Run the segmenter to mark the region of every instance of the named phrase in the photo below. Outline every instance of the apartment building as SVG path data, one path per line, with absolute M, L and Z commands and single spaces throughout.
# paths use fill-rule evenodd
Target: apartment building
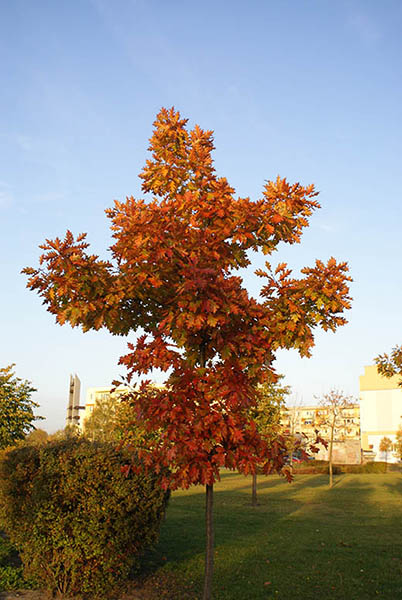
M 330 409 L 319 405 L 298 405 L 285 408 L 282 413 L 281 422 L 284 432 L 293 435 L 305 435 L 310 443 L 316 439 L 316 429 L 322 438 L 329 441 L 331 434 L 330 426 L 326 423 L 330 420 Z M 338 423 L 334 430 L 333 456 L 334 462 L 352 464 L 361 462 L 360 439 L 360 404 L 352 404 L 342 409 Z M 324 460 L 328 460 L 328 450 L 323 446 L 318 446 L 319 450 L 315 457 Z
M 349 405 L 343 409 L 340 421 L 334 432 L 334 443 L 333 454 L 334 462 L 351 464 L 360 463 L 362 459 L 380 461 L 385 460 L 385 456 L 379 449 L 382 438 L 387 437 L 393 442 L 394 447 L 387 457 L 388 462 L 395 462 L 399 460 L 395 450 L 395 439 L 398 428 L 402 426 L 402 388 L 398 386 L 399 377 L 388 379 L 378 374 L 376 365 L 364 366 L 364 374 L 359 378 L 360 396 L 360 404 Z M 304 434 L 311 443 L 316 437 L 315 430 L 319 431 L 320 436 L 329 441 L 331 432 L 327 422 L 330 410 L 326 408 L 316 404 L 307 406 L 301 405 L 287 407 L 282 411 L 281 422 L 284 432 L 296 435 Z M 67 424 L 75 423 L 83 430 L 85 421 L 91 414 L 97 402 L 108 399 L 111 394 L 117 398 L 120 393 L 129 389 L 122 387 L 112 393 L 112 387 L 92 387 L 87 389 L 85 406 L 80 406 L 80 381 L 76 375 L 70 377 L 69 398 L 67 417 Z M 328 459 L 328 450 L 321 446 L 316 458 Z
M 360 397 L 361 443 L 363 452 L 370 460 L 381 461 L 386 459 L 390 462 L 398 462 L 398 457 L 395 451 L 396 432 L 402 425 L 402 388 L 398 386 L 401 377 L 386 378 L 378 374 L 376 365 L 364 366 L 364 374 L 359 377 Z M 389 438 L 394 445 L 392 450 L 387 457 L 379 450 L 380 442 L 385 437 Z
M 113 392 L 112 391 L 113 387 L 110 386 L 106 387 L 91 387 L 87 389 L 86 397 L 85 406 L 83 413 L 81 413 L 78 425 L 82 431 L 85 426 L 85 421 L 92 413 L 96 404 L 107 400 L 111 397 L 117 400 L 122 393 L 129 391 L 127 387 L 121 386 Z

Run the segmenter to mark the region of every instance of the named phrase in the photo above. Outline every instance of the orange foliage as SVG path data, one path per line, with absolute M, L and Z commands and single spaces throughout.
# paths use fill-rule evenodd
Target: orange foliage
M 130 197 L 106 211 L 114 237 L 109 263 L 87 253 L 88 245 L 83 234 L 76 238 L 68 231 L 64 240 L 47 241 L 42 247 L 41 268 L 23 270 L 29 276 L 28 287 L 37 291 L 60 324 L 67 322 L 84 330 L 106 328 L 114 334 L 126 334 L 141 327 L 145 332 L 120 360 L 128 369 L 129 377 L 150 372 L 156 368 L 169 372 L 165 388 L 157 390 L 146 383 L 131 395 L 139 417 L 150 431 L 160 429 L 160 435 L 150 447 L 141 451 L 146 465 L 169 465 L 170 473 L 165 479 L 165 485 L 186 487 L 194 483 L 213 484 L 223 466 L 249 473 L 262 463 L 264 472 L 287 470 L 284 464 L 285 447 L 281 438 L 270 444 L 260 436 L 249 415 L 256 401 L 256 385 L 276 378 L 272 365 L 278 348 L 296 348 L 303 356 L 309 356 L 314 343 L 313 330 L 317 327 L 333 330 L 346 322 L 341 313 L 350 307 L 348 266 L 331 258 L 327 264 L 317 261 L 314 267 L 302 269 L 302 277 L 295 279 L 285 263 L 273 270 L 269 264 L 257 273 L 265 280 L 260 301 L 250 297 L 236 271 L 250 264 L 249 249 L 270 255 L 281 242 L 298 243 L 312 213 L 319 207 L 313 185 L 305 187 L 279 178 L 266 184 L 259 201 L 237 197 L 225 178 L 217 177 L 212 161 L 213 133 L 197 127 L 188 132 L 187 123 L 173 108 L 161 110 L 156 119 L 150 145 L 151 156 L 141 174 L 143 192 L 153 194 L 150 200 L 138 200 Z

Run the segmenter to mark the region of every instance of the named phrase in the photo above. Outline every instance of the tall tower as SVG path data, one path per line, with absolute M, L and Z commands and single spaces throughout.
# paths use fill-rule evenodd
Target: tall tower
M 70 374 L 69 397 L 68 404 L 66 421 L 66 425 L 79 425 L 80 419 L 80 410 L 85 407 L 80 407 L 80 391 L 81 383 L 79 377 L 75 374 L 74 376 Z

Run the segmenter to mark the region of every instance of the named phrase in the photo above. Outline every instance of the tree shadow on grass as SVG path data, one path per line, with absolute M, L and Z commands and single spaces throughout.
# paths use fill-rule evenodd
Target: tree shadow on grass
M 313 600 L 322 595 L 335 599 L 370 597 L 370 580 L 383 592 L 382 598 L 391 598 L 397 584 L 391 569 L 390 547 L 396 556 L 402 548 L 397 533 L 402 512 L 380 513 L 373 494 L 373 482 L 378 480 L 354 475 L 340 475 L 335 488 L 327 488 L 327 476 L 300 476 L 295 483 L 289 485 L 278 478 L 260 478 L 261 504 L 256 510 L 244 503 L 250 496 L 250 481 L 230 473 L 222 477 L 222 484 L 216 484 L 215 503 L 215 519 L 216 561 L 214 598 L 232 600 L 268 598 L 271 589 L 264 587 L 264 582 L 275 579 L 281 599 L 298 596 L 299 600 Z M 192 581 L 195 589 L 202 589 L 205 538 L 204 527 L 204 487 L 189 492 L 179 492 L 173 496 L 159 544 L 152 557 L 152 569 L 162 573 L 169 569 L 176 572 L 185 580 Z M 402 491 L 402 481 L 397 480 L 390 488 L 399 495 Z M 292 573 L 292 589 L 286 587 L 286 572 Z M 306 573 L 310 582 L 306 585 Z M 381 529 L 381 540 L 377 535 Z
M 305 488 L 316 488 L 325 485 L 325 475 L 317 474 L 319 475 L 301 475 L 297 476 L 289 483 L 283 476 L 277 475 L 271 475 L 267 476 L 259 475 L 257 479 L 257 492 L 276 492 L 279 488 L 283 488 L 287 491 L 288 487 L 300 489 Z M 235 489 L 230 490 L 231 493 L 251 493 L 252 478 L 249 476 L 244 478 L 244 485 L 238 484 Z M 220 493 L 220 485 L 219 483 L 215 485 L 215 491 Z M 222 478 L 222 483 L 226 482 L 224 478 Z
M 395 495 L 402 496 L 402 476 L 401 478 L 393 483 L 386 482 L 384 485 L 388 490 L 390 493 Z
M 244 539 L 253 538 L 253 531 L 267 524 L 271 527 L 286 514 L 295 510 L 300 506 L 300 501 L 288 499 L 285 490 L 276 494 L 275 500 L 271 499 L 271 490 L 285 486 L 280 479 L 266 481 L 264 487 L 269 492 L 264 494 L 264 504 L 259 506 L 257 512 L 250 506 L 245 506 L 245 501 L 250 495 L 250 484 L 242 485 L 240 479 L 240 487 L 220 488 L 218 483 L 214 493 L 214 507 L 215 537 L 216 545 L 239 544 Z M 173 494 L 168 510 L 166 521 L 162 524 L 160 542 L 153 551 L 147 553 L 144 558 L 143 567 L 149 572 L 164 565 L 168 561 L 179 563 L 190 561 L 195 557 L 203 557 L 205 546 L 205 533 L 204 529 L 205 511 L 205 493 L 204 488 L 200 486 L 199 491 L 193 491 L 189 494 L 181 492 Z M 231 473 L 224 478 L 230 482 Z M 237 481 L 240 476 L 236 475 Z
M 216 544 L 226 546 L 248 543 L 252 543 L 256 530 L 261 529 L 265 535 L 283 519 L 297 513 L 306 503 L 305 499 L 297 496 L 304 493 L 306 489 L 317 490 L 324 484 L 322 475 L 308 477 L 298 480 L 297 484 L 289 484 L 281 479 L 262 478 L 259 484 L 259 506 L 255 508 L 250 506 L 248 502 L 251 496 L 251 477 L 243 484 L 236 474 L 238 485 L 228 488 L 216 485 L 214 495 L 215 538 Z M 168 509 L 167 518 L 162 528 L 160 541 L 154 558 L 162 565 L 164 556 L 169 560 L 184 562 L 198 555 L 203 555 L 205 542 L 204 521 L 205 510 L 204 501 L 204 488 L 199 487 L 199 491 L 188 494 L 179 492 L 173 495 Z M 230 481 L 231 473 L 222 479 Z

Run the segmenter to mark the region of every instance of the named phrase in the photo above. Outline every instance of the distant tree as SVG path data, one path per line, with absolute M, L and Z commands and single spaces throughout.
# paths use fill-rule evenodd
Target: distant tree
M 116 405 L 118 401 L 115 396 L 109 395 L 108 396 L 97 400 L 92 412 L 90 416 L 85 419 L 83 423 L 83 435 L 92 441 L 97 441 L 101 442 L 112 441 L 116 439 Z
M 48 441 L 55 441 L 75 439 L 81 437 L 81 432 L 77 424 L 68 424 L 65 428 L 57 430 L 48 436 Z
M 385 377 L 390 378 L 397 375 L 401 377 L 398 385 L 402 387 L 402 345 L 400 346 L 395 346 L 389 355 L 387 354 L 380 355 L 375 358 L 378 373 Z
M 13 371 L 14 364 L 0 369 L 0 448 L 2 448 L 13 445 L 19 440 L 24 439 L 27 433 L 35 428 L 33 422 L 43 417 L 34 416 L 34 411 L 39 405 L 32 400 L 31 396 L 36 390 L 29 381 L 18 378 Z
M 398 459 L 402 461 L 402 425 L 400 425 L 396 434 L 396 439 L 395 444 L 396 448 L 396 452 Z
M 120 395 L 120 400 L 116 405 L 115 423 L 114 430 L 116 438 L 122 445 L 129 450 L 133 450 L 135 454 L 142 450 L 146 453 L 159 442 L 164 435 L 169 424 L 168 422 L 160 423 L 158 428 L 151 427 L 149 422 L 139 409 L 137 400 L 132 398 L 138 398 L 132 387 L 130 391 L 126 391 Z M 160 395 L 160 388 L 156 386 L 151 386 L 148 390 L 148 394 Z M 130 390 L 127 379 L 124 386 Z
M 300 397 L 296 396 L 291 398 L 290 402 L 286 408 L 285 425 L 283 428 L 283 433 L 285 438 L 285 442 L 288 453 L 289 464 L 292 468 L 295 454 L 297 450 L 304 449 L 308 446 L 308 438 L 301 430 L 301 424 L 300 419 L 303 405 Z
M 37 445 L 42 445 L 46 443 L 48 441 L 49 435 L 45 430 L 37 428 L 26 435 L 25 441 L 30 444 Z
M 344 437 L 348 428 L 345 423 L 345 410 L 355 403 L 353 396 L 345 395 L 341 390 L 333 389 L 328 393 L 324 394 L 319 398 L 319 403 L 321 407 L 321 413 L 319 419 L 319 424 L 329 428 L 330 432 L 329 449 L 329 483 L 330 489 L 333 485 L 333 444 L 335 439 L 335 435 L 344 439 Z
M 131 394 L 135 391 L 127 386 L 126 390 L 120 392 L 116 390 L 107 396 L 97 401 L 90 416 L 85 419 L 83 425 L 83 436 L 93 441 L 123 443 L 126 448 L 131 449 L 147 448 L 149 440 L 154 440 L 157 436 L 157 432 L 150 433 L 145 430 L 144 423 L 138 419 L 136 410 L 131 401 Z
M 379 449 L 381 453 L 385 454 L 386 470 L 387 468 L 388 458 L 388 454 L 392 449 L 393 444 L 391 440 L 387 437 L 383 437 L 380 442 Z
M 285 398 L 290 392 L 290 387 L 282 384 L 283 375 L 279 375 L 276 382 L 268 382 L 258 387 L 256 406 L 251 410 L 251 415 L 255 422 L 259 433 L 271 442 L 279 435 L 281 428 L 280 424 L 281 420 L 281 411 L 284 407 L 285 403 Z M 257 469 L 252 476 L 252 506 L 257 506 Z

